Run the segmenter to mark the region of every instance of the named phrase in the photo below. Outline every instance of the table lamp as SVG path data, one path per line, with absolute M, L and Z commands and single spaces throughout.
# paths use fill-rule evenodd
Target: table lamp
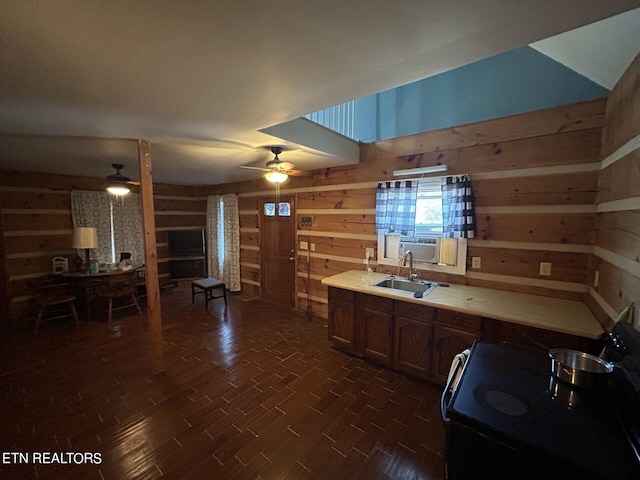
M 97 233 L 95 227 L 75 227 L 73 233 L 72 244 L 72 248 L 81 249 L 85 249 L 85 271 L 89 273 L 90 263 L 90 249 L 97 247 Z

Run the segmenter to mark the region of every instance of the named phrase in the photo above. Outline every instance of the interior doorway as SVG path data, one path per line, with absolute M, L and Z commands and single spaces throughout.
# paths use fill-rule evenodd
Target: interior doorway
M 296 235 L 296 222 L 294 196 L 281 196 L 277 198 L 265 198 L 260 200 L 261 234 L 261 280 L 262 296 L 267 299 L 283 305 L 295 307 L 295 299 L 296 265 L 295 259 Z

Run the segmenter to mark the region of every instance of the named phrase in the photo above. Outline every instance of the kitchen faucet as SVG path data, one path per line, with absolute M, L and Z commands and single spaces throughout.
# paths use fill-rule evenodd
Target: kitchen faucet
M 413 267 L 413 254 L 411 250 L 407 250 L 404 255 L 402 261 L 402 265 L 406 267 L 407 257 L 409 257 L 409 263 L 410 261 L 409 269 L 408 280 L 413 281 L 417 281 L 418 279 L 418 275 L 414 272 Z

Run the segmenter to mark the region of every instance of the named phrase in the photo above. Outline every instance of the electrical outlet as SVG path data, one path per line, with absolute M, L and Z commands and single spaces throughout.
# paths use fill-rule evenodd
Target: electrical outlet
M 472 268 L 477 269 L 481 269 L 481 257 L 472 257 Z
M 540 262 L 539 267 L 539 275 L 544 276 L 550 276 L 551 274 L 552 263 L 548 262 Z
M 300 250 L 307 250 L 308 248 L 308 242 L 304 241 L 300 241 Z
M 315 252 L 316 250 L 316 245 L 315 243 L 311 243 L 310 246 L 310 250 L 311 252 Z
M 370 258 L 369 259 L 374 257 L 374 249 L 372 248 L 366 248 L 365 250 L 365 254 L 366 258 Z

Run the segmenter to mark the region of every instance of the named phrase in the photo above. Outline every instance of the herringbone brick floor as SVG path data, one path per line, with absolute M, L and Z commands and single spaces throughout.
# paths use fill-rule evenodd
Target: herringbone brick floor
M 100 321 L 84 322 L 77 327 L 63 320 L 43 325 L 38 335 L 31 335 L 31 324 L 2 331 L 0 358 L 0 447 L 3 453 L 0 469 L 1 479 L 60 478 L 107 479 L 160 478 L 183 479 L 443 479 L 444 433 L 438 411 L 439 387 L 418 382 L 331 349 L 323 320 L 316 318 L 307 323 L 304 314 L 262 300 L 231 295 L 226 311 L 222 301 L 211 302 L 208 313 L 201 302 L 192 305 L 189 290 L 179 289 L 162 292 L 165 373 L 151 375 L 146 316 L 120 316 L 110 324 Z M 32 462 L 36 452 L 100 454 L 101 463 Z M 11 451 L 28 455 L 29 463 L 22 463 Z

